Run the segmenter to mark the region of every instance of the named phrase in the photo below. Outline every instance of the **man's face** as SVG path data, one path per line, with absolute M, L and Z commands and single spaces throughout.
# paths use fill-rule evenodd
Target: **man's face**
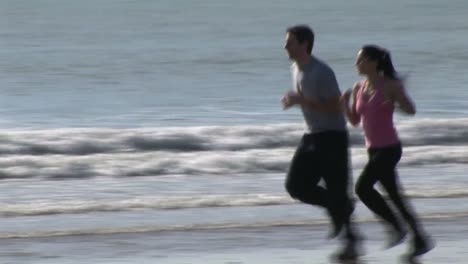
M 301 44 L 297 39 L 295 35 L 287 32 L 286 36 L 285 45 L 284 47 L 286 50 L 290 59 L 294 60 L 305 53 L 306 53 L 307 49 L 307 43 L 305 42 Z

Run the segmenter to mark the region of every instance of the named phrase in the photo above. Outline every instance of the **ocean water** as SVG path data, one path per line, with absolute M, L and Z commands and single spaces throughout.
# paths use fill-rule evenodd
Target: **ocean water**
M 294 202 L 284 191 L 283 180 L 291 157 L 304 129 L 302 118 L 298 109 L 283 111 L 278 100 L 291 85 L 288 59 L 283 49 L 285 28 L 296 23 L 309 23 L 316 32 L 315 54 L 333 66 L 342 91 L 361 78 L 354 71 L 354 58 L 362 44 L 373 43 L 382 45 L 391 50 L 396 69 L 407 76 L 407 88 L 416 103 L 418 112 L 414 118 L 396 114 L 396 124 L 405 147 L 399 170 L 405 189 L 423 220 L 457 219 L 468 215 L 468 177 L 468 95 L 466 70 L 468 63 L 466 12 L 468 5 L 465 1 L 395 1 L 387 3 L 364 0 L 346 2 L 321 0 L 296 2 L 255 0 L 225 1 L 160 0 L 156 1 L 100 0 L 67 1 L 47 0 L 0 0 L 0 9 L 0 236 L 1 240 L 0 259 L 6 263 L 47 263 L 52 258 L 60 263 L 74 263 L 67 251 L 61 252 L 41 242 L 67 236 L 71 245 L 86 234 L 104 240 L 123 234 L 163 239 L 158 244 L 167 255 L 211 249 L 184 244 L 184 234 L 198 230 L 220 230 L 226 238 L 234 230 L 256 228 L 329 226 L 323 211 Z M 366 161 L 361 129 L 350 127 L 353 176 L 356 178 Z M 126 254 L 120 244 L 104 248 L 108 260 Z M 360 205 L 356 213 L 360 223 L 374 222 L 375 218 Z M 29 244 L 25 253 L 11 253 L 20 243 Z M 91 254 L 83 261 L 84 254 L 77 263 L 96 260 L 102 257 Z M 176 234 L 165 242 L 167 231 Z M 92 254 L 93 247 L 82 249 Z M 224 245 L 242 244 L 241 240 Z M 165 263 L 166 257 L 156 263 Z

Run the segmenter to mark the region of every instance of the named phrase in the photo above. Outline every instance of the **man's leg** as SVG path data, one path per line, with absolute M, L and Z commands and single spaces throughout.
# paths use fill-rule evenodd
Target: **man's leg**
M 328 192 L 328 201 L 330 213 L 334 220 L 335 228 L 334 236 L 338 235 L 343 227 L 346 229 L 346 238 L 349 240 L 355 240 L 356 236 L 351 223 L 351 215 L 354 209 L 354 204 L 350 197 L 350 186 L 348 148 L 348 137 L 346 132 L 331 132 L 320 141 L 326 144 L 321 151 L 322 162 L 320 163 L 324 165 L 323 176 Z
M 322 187 L 317 185 L 321 176 L 319 163 L 317 161 L 317 157 L 313 135 L 304 135 L 292 159 L 285 184 L 286 189 L 293 199 L 297 199 L 304 203 L 323 207 L 327 207 L 327 191 Z
M 338 236 L 343 228 L 345 229 L 345 242 L 343 248 L 333 257 L 343 260 L 353 260 L 358 258 L 359 252 L 357 244 L 358 236 L 351 220 L 351 215 L 355 208 L 350 196 L 350 180 L 348 150 L 348 136 L 346 132 L 331 132 L 322 140 L 326 145 L 321 153 L 323 158 L 322 163 L 325 166 L 323 176 L 325 182 L 328 190 L 330 214 L 334 220 L 335 227 L 333 236 Z

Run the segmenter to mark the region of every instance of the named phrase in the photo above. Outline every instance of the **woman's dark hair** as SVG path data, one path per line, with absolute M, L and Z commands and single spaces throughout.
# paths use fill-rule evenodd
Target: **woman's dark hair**
M 286 31 L 286 32 L 294 35 L 298 41 L 298 42 L 302 44 L 302 43 L 307 42 L 307 51 L 310 55 L 314 44 L 314 33 L 312 29 L 309 26 L 305 25 L 294 25 L 296 26 L 289 27 Z
M 365 57 L 366 57 L 370 60 L 377 62 L 377 71 L 382 72 L 385 77 L 396 80 L 400 79 L 393 65 L 389 51 L 376 45 L 364 45 L 361 49 Z

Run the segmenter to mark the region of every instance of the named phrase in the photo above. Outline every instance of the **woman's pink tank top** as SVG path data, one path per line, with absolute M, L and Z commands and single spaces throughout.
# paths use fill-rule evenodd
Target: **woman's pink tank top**
M 360 113 L 363 129 L 364 129 L 366 146 L 369 148 L 379 148 L 394 145 L 399 143 L 399 139 L 393 123 L 393 118 L 394 106 L 391 102 L 386 102 L 383 89 L 384 84 L 383 79 L 375 89 L 375 93 L 366 101 L 363 96 L 364 94 L 364 89 L 367 85 L 367 81 L 364 81 L 358 91 L 356 100 L 356 110 L 359 115 Z

